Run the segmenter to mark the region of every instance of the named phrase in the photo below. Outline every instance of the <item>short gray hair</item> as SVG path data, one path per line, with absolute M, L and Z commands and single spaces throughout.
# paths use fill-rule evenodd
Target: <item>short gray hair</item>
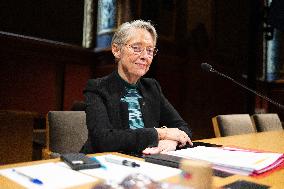
M 154 43 L 154 45 L 156 45 L 157 39 L 157 33 L 155 28 L 149 21 L 139 20 L 133 20 L 135 21 L 127 22 L 126 22 L 121 25 L 120 26 L 114 34 L 112 40 L 111 44 L 115 44 L 114 43 L 118 45 L 124 44 L 127 42 L 128 38 L 130 35 L 130 30 L 134 28 L 137 29 L 144 29 L 148 31 L 151 35 L 153 39 Z

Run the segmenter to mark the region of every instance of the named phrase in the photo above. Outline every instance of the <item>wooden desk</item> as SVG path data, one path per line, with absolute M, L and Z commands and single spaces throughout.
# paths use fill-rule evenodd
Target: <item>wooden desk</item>
M 242 135 L 216 138 L 200 140 L 198 141 L 220 144 L 227 146 L 234 146 L 253 149 L 284 153 L 284 131 L 274 131 L 270 132 L 257 133 Z M 230 183 L 240 179 L 254 182 L 271 186 L 271 189 L 278 189 L 284 187 L 284 169 L 276 171 L 269 175 L 265 177 L 257 178 L 248 177 L 246 176 L 234 175 L 226 178 L 214 177 L 214 188 L 218 188 L 222 186 Z M 24 188 L 19 185 L 0 175 L 0 186 L 4 188 L 10 189 L 19 188 Z M 46 160 L 30 162 L 1 166 L 0 169 L 2 169 L 19 166 L 23 166 L 49 162 L 59 161 L 59 159 L 54 159 L 52 160 Z M 90 189 L 94 184 L 89 184 L 79 188 Z M 177 176 L 172 178 L 168 179 L 168 181 L 173 182 L 177 182 Z M 111 153 L 114 154 L 120 154 L 118 153 Z M 100 155 L 99 153 L 95 155 Z

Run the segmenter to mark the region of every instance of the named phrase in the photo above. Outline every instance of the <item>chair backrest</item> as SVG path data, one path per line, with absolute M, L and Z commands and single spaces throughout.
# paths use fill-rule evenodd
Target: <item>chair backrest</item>
M 283 130 L 283 127 L 279 117 L 278 114 L 274 113 L 268 113 L 266 114 L 256 114 L 252 115 L 253 120 L 257 131 L 261 132 L 266 131 L 279 130 Z
M 47 115 L 47 148 L 53 153 L 60 153 L 58 154 L 64 153 L 79 152 L 84 143 L 87 139 L 87 132 L 88 134 L 86 123 L 86 115 L 84 111 L 50 111 Z
M 254 125 L 249 115 L 250 114 L 233 114 L 229 115 L 219 115 L 212 118 L 213 125 L 216 138 L 217 137 L 229 136 L 234 135 L 243 134 L 256 132 L 255 126 Z

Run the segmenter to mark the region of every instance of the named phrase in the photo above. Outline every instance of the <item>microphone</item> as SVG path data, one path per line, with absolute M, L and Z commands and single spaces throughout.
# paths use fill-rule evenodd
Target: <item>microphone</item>
M 202 69 L 207 71 L 210 72 L 214 72 L 215 71 L 210 64 L 206 63 L 202 63 L 201 66 Z
M 216 74 L 225 78 L 229 80 L 230 80 L 236 84 L 260 97 L 273 104 L 277 106 L 282 109 L 284 109 L 284 106 L 281 104 L 271 99 L 252 89 L 251 89 L 244 85 L 238 82 L 232 78 L 214 69 L 210 64 L 206 63 L 201 63 L 201 68 L 206 71 L 209 72 L 216 73 Z

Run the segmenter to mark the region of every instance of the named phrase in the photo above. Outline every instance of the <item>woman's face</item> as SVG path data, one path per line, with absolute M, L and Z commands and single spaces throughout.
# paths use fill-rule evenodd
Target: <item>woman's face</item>
M 143 29 L 132 29 L 129 36 L 128 41 L 119 48 L 115 45 L 113 45 L 112 50 L 114 55 L 118 61 L 118 72 L 121 77 L 126 81 L 133 84 L 137 82 L 138 79 L 147 73 L 152 62 L 153 58 L 154 43 L 153 39 L 151 35 L 147 30 Z

